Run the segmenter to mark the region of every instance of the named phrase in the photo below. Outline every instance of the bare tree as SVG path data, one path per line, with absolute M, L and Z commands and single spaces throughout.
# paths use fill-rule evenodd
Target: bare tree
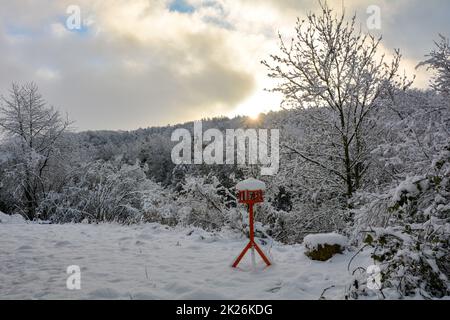
M 332 175 L 345 186 L 347 197 L 351 197 L 355 190 L 359 188 L 363 177 L 368 168 L 368 156 L 370 151 L 367 145 L 370 112 L 377 107 L 379 98 L 390 84 L 400 84 L 400 80 L 396 80 L 401 56 L 397 49 L 391 63 L 386 63 L 383 55 L 377 60 L 377 53 L 381 39 L 359 30 L 356 25 L 356 16 L 347 21 L 344 13 L 339 16 L 333 13 L 326 3 L 320 2 L 321 11 L 319 15 L 309 13 L 305 20 L 297 20 L 295 37 L 288 43 L 279 34 L 281 55 L 271 55 L 271 62 L 262 62 L 269 70 L 269 76 L 278 80 L 278 85 L 273 91 L 282 93 L 285 98 L 282 106 L 302 109 L 325 108 L 324 112 L 315 112 L 313 121 L 317 121 L 317 127 L 320 137 L 302 141 L 308 144 L 285 144 L 284 147 L 308 163 L 327 175 Z
M 0 113 L 0 129 L 7 137 L 16 142 L 18 151 L 16 167 L 22 195 L 22 201 L 25 208 L 24 214 L 30 219 L 34 219 L 36 215 L 36 208 L 38 204 L 39 193 L 44 189 L 43 182 L 43 176 L 48 168 L 50 160 L 56 149 L 56 144 L 63 134 L 68 128 L 70 124 L 68 120 L 63 119 L 58 111 L 53 108 L 48 106 L 38 91 L 38 87 L 33 83 L 29 83 L 22 85 L 14 83 L 11 88 L 8 97 L 1 96 Z

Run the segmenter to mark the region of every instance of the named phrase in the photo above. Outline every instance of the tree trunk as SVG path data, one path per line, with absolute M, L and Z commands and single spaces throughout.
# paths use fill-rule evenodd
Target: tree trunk
M 353 184 L 352 177 L 351 162 L 349 146 L 348 142 L 348 138 L 344 135 L 342 137 L 344 148 L 344 157 L 345 175 L 346 179 L 345 180 L 347 192 L 347 198 L 351 198 L 353 194 Z

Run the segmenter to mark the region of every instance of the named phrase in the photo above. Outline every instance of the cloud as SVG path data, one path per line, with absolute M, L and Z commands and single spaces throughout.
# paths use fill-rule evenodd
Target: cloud
M 2 88 L 6 88 L 10 81 L 36 81 L 49 101 L 65 110 L 75 119 L 80 129 L 128 129 L 160 124 L 174 123 L 214 115 L 227 114 L 241 101 L 250 95 L 255 85 L 254 77 L 233 52 L 235 44 L 226 30 L 220 27 L 209 26 L 198 17 L 189 17 L 183 13 L 170 11 L 165 2 L 135 1 L 132 5 L 124 1 L 99 2 L 93 3 L 87 1 L 81 5 L 88 13 L 95 12 L 95 23 L 91 24 L 87 35 L 71 32 L 61 23 L 52 20 L 60 14 L 57 10 L 48 12 L 48 28 L 43 23 L 45 14 L 37 14 L 35 19 L 23 19 L 23 25 L 34 30 L 39 30 L 39 34 L 22 41 L 12 42 L 2 37 L 2 54 L 11 57 L 1 64 L 2 70 L 18 68 L 12 73 L 2 73 L 0 81 Z
M 36 77 L 45 81 L 49 81 L 58 80 L 60 79 L 59 73 L 58 71 L 51 68 L 44 67 L 40 67 L 36 72 Z
M 70 0 L 45 0 L 39 1 L 20 0 L 3 3 L 0 19 L 0 92 L 5 93 L 12 81 L 36 81 L 48 101 L 70 115 L 80 130 L 89 129 L 128 129 L 173 123 L 211 116 L 264 111 L 277 108 L 280 98 L 263 92 L 271 84 L 260 61 L 277 50 L 277 32 L 292 33 L 296 17 L 317 8 L 317 0 L 307 0 L 77 0 L 81 10 L 82 29 L 69 30 L 65 23 L 68 6 L 74 3 Z M 384 44 L 387 52 L 399 46 L 405 54 L 405 67 L 410 73 L 415 64 L 431 46 L 436 32 L 449 30 L 449 23 L 445 16 L 449 6 L 446 1 L 434 1 L 438 7 L 437 12 L 430 3 L 416 0 L 381 1 L 365 0 L 345 0 L 347 11 L 357 10 L 361 23 L 365 24 L 367 4 L 379 4 L 382 9 Z M 341 0 L 330 0 L 331 5 L 340 11 Z M 425 86 L 426 78 L 422 77 L 421 86 Z

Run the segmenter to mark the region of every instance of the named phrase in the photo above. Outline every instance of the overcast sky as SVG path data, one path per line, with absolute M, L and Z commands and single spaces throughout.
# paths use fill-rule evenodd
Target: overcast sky
M 262 90 L 272 85 L 260 61 L 277 52 L 277 31 L 287 36 L 292 33 L 296 18 L 317 7 L 317 0 L 50 0 L 0 0 L 0 93 L 6 94 L 11 82 L 35 81 L 49 103 L 70 115 L 78 130 L 95 129 L 122 129 L 127 130 L 150 126 L 172 124 L 210 116 L 245 114 L 252 115 L 279 107 L 280 97 Z M 378 5 L 381 9 L 381 30 L 373 32 L 384 36 L 383 48 L 388 54 L 395 48 L 400 48 L 404 56 L 404 67 L 407 73 L 417 73 L 416 87 L 426 87 L 428 79 L 425 70 L 414 71 L 414 67 L 430 49 L 440 33 L 450 36 L 450 0 L 343 0 L 347 13 L 357 12 L 359 22 L 364 28 L 368 15 L 366 11 L 369 5 Z M 71 30 L 67 27 L 68 10 L 69 5 L 78 5 L 81 10 L 82 28 Z M 342 0 L 330 0 L 329 4 L 339 12 L 342 8 Z

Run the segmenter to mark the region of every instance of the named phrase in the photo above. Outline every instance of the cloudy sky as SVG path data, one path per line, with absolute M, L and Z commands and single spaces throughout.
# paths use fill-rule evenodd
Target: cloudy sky
M 0 0 L 0 93 L 6 94 L 11 82 L 36 81 L 47 101 L 69 115 L 76 123 L 77 130 L 96 129 L 126 129 L 171 124 L 210 116 L 245 114 L 251 115 L 277 108 L 281 98 L 263 89 L 272 85 L 260 61 L 277 52 L 277 31 L 287 36 L 292 33 L 296 18 L 317 7 L 317 0 Z M 343 0 L 347 13 L 356 12 L 361 26 L 366 27 L 368 5 L 378 5 L 381 10 L 381 29 L 372 32 L 384 35 L 383 48 L 388 54 L 395 48 L 400 48 L 404 56 L 403 68 L 409 73 L 417 73 L 416 87 L 426 87 L 428 79 L 425 70 L 414 71 L 414 67 L 430 49 L 438 34 L 450 35 L 450 0 Z M 79 8 L 82 22 L 81 28 L 72 28 L 74 9 Z M 330 5 L 338 11 L 342 9 L 342 0 L 329 0 Z

